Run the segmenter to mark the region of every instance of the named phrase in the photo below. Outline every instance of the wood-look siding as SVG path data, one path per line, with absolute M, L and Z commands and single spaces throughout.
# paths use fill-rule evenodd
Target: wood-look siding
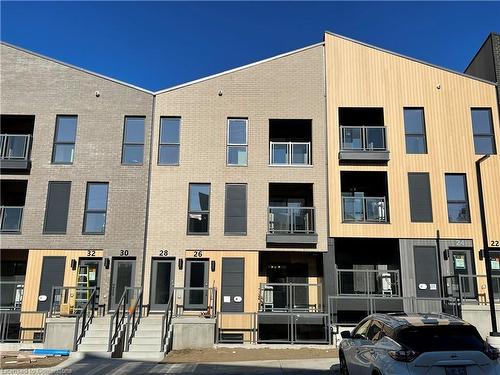
M 478 193 L 475 171 L 475 161 L 481 156 L 475 155 L 471 117 L 471 108 L 478 107 L 492 108 L 497 150 L 500 150 L 500 131 L 495 86 L 475 79 L 470 78 L 386 52 L 327 33 L 325 39 L 327 86 L 329 204 L 329 237 L 417 238 L 434 238 L 438 229 L 442 238 L 473 239 L 476 256 L 477 273 L 484 273 L 484 262 L 478 260 L 478 251 L 482 246 Z M 390 160 L 386 166 L 360 163 L 356 165 L 340 165 L 338 155 L 340 147 L 338 107 L 383 107 Z M 387 171 L 390 223 L 385 224 L 342 224 L 340 171 Z M 483 164 L 483 179 L 489 240 L 500 240 L 500 163 L 498 155 L 493 155 Z M 430 176 L 433 216 L 433 223 L 411 223 L 410 216 L 408 181 L 408 172 L 428 172 Z M 471 223 L 448 223 L 444 173 L 466 173 Z M 403 112 L 404 107 L 424 107 L 428 154 L 406 155 Z

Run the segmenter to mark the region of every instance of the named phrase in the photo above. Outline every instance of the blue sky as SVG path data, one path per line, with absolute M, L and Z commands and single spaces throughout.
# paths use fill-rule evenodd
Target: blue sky
M 1 39 L 5 41 L 72 64 L 152 90 L 160 89 L 232 68 L 322 41 L 323 31 L 327 30 L 462 72 L 490 31 L 500 32 L 500 2 L 229 2 L 33 2 L 1 2 Z

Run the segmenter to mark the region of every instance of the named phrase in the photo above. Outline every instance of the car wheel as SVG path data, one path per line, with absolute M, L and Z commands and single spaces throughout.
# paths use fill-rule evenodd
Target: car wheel
M 349 371 L 348 370 L 346 361 L 343 352 L 341 352 L 339 353 L 340 369 L 340 375 L 349 375 Z

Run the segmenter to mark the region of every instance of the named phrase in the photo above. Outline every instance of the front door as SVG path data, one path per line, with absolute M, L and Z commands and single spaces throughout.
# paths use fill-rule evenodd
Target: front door
M 113 259 L 112 270 L 111 298 L 110 301 L 110 309 L 114 310 L 116 306 L 119 302 L 122 295 L 126 287 L 131 287 L 134 283 L 135 259 Z
M 186 262 L 185 288 L 208 288 L 208 260 L 193 260 L 188 259 Z M 184 300 L 184 306 L 185 310 L 206 310 L 208 305 L 208 289 L 200 290 L 196 289 L 192 290 L 187 289 L 185 293 Z
M 223 258 L 222 261 L 221 304 L 221 311 L 226 312 L 244 312 L 244 272 L 245 258 Z
M 78 274 L 82 274 L 80 271 L 81 267 L 87 267 L 87 273 L 88 287 L 93 287 L 97 289 L 96 292 L 97 302 L 99 297 L 100 278 L 101 274 L 100 275 L 101 270 L 102 258 L 85 258 L 79 260 L 79 269 Z
M 151 301 L 151 310 L 165 310 L 171 294 L 173 290 L 174 276 L 174 260 L 172 259 L 167 260 L 163 259 L 153 259 L 152 262 L 151 295 L 150 299 Z
M 500 301 L 500 251 L 496 250 L 495 251 L 491 250 L 489 251 L 490 257 L 491 270 L 492 278 L 494 295 L 494 299 L 498 301 L 499 299 Z
M 458 281 L 460 284 L 463 298 L 468 298 L 475 299 L 477 296 L 475 282 L 477 281 L 471 276 L 463 276 L 466 275 L 473 275 L 474 271 L 474 267 L 471 249 L 450 249 L 449 251 L 450 255 L 449 260 L 450 258 L 451 265 L 450 266 L 452 274 L 458 276 Z
M 49 311 L 50 305 L 51 304 L 52 288 L 56 286 L 63 286 L 66 260 L 66 256 L 47 256 L 43 258 L 43 262 L 38 297 L 38 302 L 37 311 Z

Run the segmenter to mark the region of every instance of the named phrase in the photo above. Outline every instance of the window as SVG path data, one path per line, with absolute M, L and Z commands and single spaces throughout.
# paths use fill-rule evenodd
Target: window
M 224 228 L 225 234 L 234 235 L 246 235 L 247 229 L 247 184 L 226 184 L 225 213 L 225 224 Z
M 71 182 L 54 182 L 50 181 L 48 187 L 46 209 L 43 233 L 49 234 L 65 234 L 66 232 L 70 198 Z
M 74 160 L 74 155 L 77 121 L 77 116 L 66 116 L 58 115 L 56 119 L 56 125 L 53 150 L 52 163 L 57 164 L 72 164 Z
M 135 165 L 137 164 L 142 165 L 143 161 L 144 147 L 144 127 L 145 117 L 125 117 L 122 154 L 122 164 L 129 165 Z
M 483 109 L 471 109 L 472 116 L 472 120 L 474 139 L 475 153 L 478 155 L 494 154 L 496 153 L 493 129 L 491 109 L 487 108 Z
M 424 111 L 423 108 L 404 108 L 404 122 L 405 126 L 406 146 L 406 150 L 407 154 L 426 154 L 427 152 L 425 129 Z
M 366 339 L 367 334 L 370 324 L 372 321 L 368 319 L 359 324 L 354 331 L 352 337 L 355 338 L 362 338 Z
M 87 183 L 87 192 L 84 219 L 84 227 L 83 232 L 87 234 L 104 234 L 105 230 L 108 193 L 108 183 Z
M 466 223 L 470 222 L 470 217 L 468 200 L 465 174 L 446 174 L 445 179 L 447 199 L 448 213 L 449 222 L 456 223 L 464 222 Z
M 247 166 L 247 150 L 248 146 L 247 135 L 247 119 L 228 119 L 227 148 L 227 165 L 234 166 Z
M 430 182 L 428 173 L 408 173 L 408 180 L 410 203 L 410 214 L 412 222 L 433 222 L 433 217 L 431 195 Z
M 159 150 L 158 165 L 179 165 L 180 136 L 180 125 L 181 117 L 162 117 L 160 124 L 160 139 Z
M 209 230 L 209 216 L 210 194 L 210 184 L 189 184 L 188 221 L 188 234 L 208 234 Z

